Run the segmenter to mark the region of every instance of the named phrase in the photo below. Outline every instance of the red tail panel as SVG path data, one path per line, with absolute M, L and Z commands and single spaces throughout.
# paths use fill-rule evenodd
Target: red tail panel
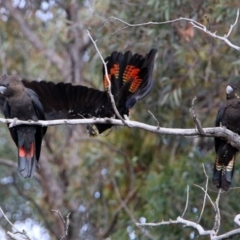
M 23 147 L 19 147 L 18 151 L 19 149 L 19 156 L 21 157 L 25 157 L 26 156 L 26 152 L 24 148 Z
M 123 75 L 123 80 L 125 83 L 131 79 L 134 79 L 139 77 L 138 75 L 140 71 L 140 69 L 135 67 L 136 66 L 131 65 L 127 65 Z
M 33 157 L 34 155 L 34 142 L 33 142 L 30 147 L 30 151 L 28 151 L 22 147 L 19 147 L 19 157 L 25 158 L 24 157 L 28 159 Z
M 19 147 L 18 150 L 18 167 L 20 175 L 25 178 L 31 177 L 35 170 L 37 161 L 35 155 L 35 144 L 36 143 L 32 142 L 29 149 L 27 149 L 23 147 Z
M 119 76 L 119 72 L 120 68 L 118 62 L 117 64 L 113 64 L 113 65 L 109 70 L 108 75 L 110 82 L 112 78 L 113 75 L 116 78 L 120 77 Z M 109 83 L 106 75 L 104 75 L 104 86 L 105 90 L 108 90 L 109 86 Z

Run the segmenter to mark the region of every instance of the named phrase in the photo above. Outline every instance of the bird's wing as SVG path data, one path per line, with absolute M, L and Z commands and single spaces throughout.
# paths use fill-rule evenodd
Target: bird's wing
M 69 83 L 55 83 L 43 81 L 38 82 L 36 81 L 29 82 L 24 79 L 23 83 L 26 87 L 32 89 L 37 95 L 43 107 L 45 113 L 46 119 L 51 120 L 49 119 L 82 118 L 97 117 L 101 117 L 101 107 L 106 105 L 108 102 L 107 94 L 104 92 L 83 86 L 79 85 L 75 86 Z
M 46 119 L 43 107 L 41 103 L 37 94 L 31 89 L 27 88 L 27 92 L 31 99 L 32 99 L 32 103 L 34 107 L 36 114 L 38 118 L 38 120 L 46 120 Z M 47 127 L 38 127 L 36 128 L 35 141 L 35 146 L 34 146 L 36 150 L 36 159 L 38 160 L 40 156 L 42 141 L 42 139 L 45 134 L 47 130 Z
M 45 116 L 44 110 L 42 105 L 37 94 L 31 89 L 27 88 L 27 93 L 28 95 L 32 100 L 33 105 L 37 116 L 39 120 L 44 120 L 46 119 Z
M 215 122 L 215 127 L 219 127 L 222 121 L 225 111 L 227 106 L 226 107 L 226 102 L 225 102 L 223 103 L 222 103 L 218 111 Z
M 7 101 L 5 100 L 4 99 L 4 103 L 2 108 L 4 116 L 6 117 L 4 118 L 11 118 L 10 113 L 11 109 L 10 111 L 10 107 Z M 17 147 L 18 145 L 18 138 L 17 133 L 15 129 L 16 128 L 9 128 L 10 133 L 12 138 L 14 141 L 16 145 Z
M 222 103 L 218 111 L 215 122 L 215 127 L 219 127 L 221 125 L 225 111 L 227 106 L 226 107 L 226 102 L 225 102 L 223 103 Z M 215 143 L 215 150 L 217 154 L 217 152 L 219 147 L 223 140 L 222 140 L 219 138 L 215 137 L 214 139 Z

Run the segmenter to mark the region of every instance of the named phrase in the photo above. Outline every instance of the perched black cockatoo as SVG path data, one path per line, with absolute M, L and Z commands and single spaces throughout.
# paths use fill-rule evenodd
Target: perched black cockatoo
M 229 189 L 232 181 L 234 170 L 235 159 L 238 149 L 229 144 L 226 140 L 219 138 L 215 137 L 215 150 L 217 155 L 216 158 L 213 171 L 213 183 L 217 186 L 215 187 L 221 188 L 226 191 Z M 216 127 L 223 126 L 232 131 L 240 135 L 240 77 L 233 80 L 235 80 L 229 83 L 226 88 L 226 100 L 220 107 L 217 114 L 215 125 Z M 235 81 L 239 79 L 238 83 Z
M 114 117 L 115 113 L 107 91 L 109 86 L 104 68 L 103 69 L 103 80 L 105 91 L 97 90 L 79 85 L 75 86 L 69 83 L 55 83 L 43 81 L 28 81 L 24 80 L 21 82 L 19 77 L 15 76 L 2 76 L 0 80 L 0 85 L 3 95 L 0 95 L 0 105 L 3 109 L 4 114 L 6 118 L 17 118 L 21 120 L 39 120 L 70 119 L 100 117 Z M 129 114 L 129 109 L 133 107 L 137 102 L 148 94 L 152 87 L 153 80 L 152 75 L 154 64 L 154 59 L 157 51 L 153 49 L 144 57 L 138 54 L 133 54 L 129 51 L 123 54 L 114 52 L 110 56 L 106 58 L 109 80 L 111 81 L 111 91 L 114 97 L 117 109 L 122 117 Z M 14 141 L 19 149 L 19 171 L 22 177 L 30 177 L 40 156 L 41 143 L 44 133 L 45 135 L 47 128 L 35 125 L 31 126 L 21 125 L 9 129 Z M 112 124 L 96 124 L 96 126 L 87 126 L 91 135 L 96 135 L 112 127 Z
M 44 111 L 42 105 L 34 91 L 25 87 L 18 76 L 12 75 L 8 76 L 4 74 L 0 79 L 0 91 L 3 95 L 5 100 L 4 101 L 3 112 L 6 118 L 16 118 L 22 120 L 45 120 L 45 116 Z M 25 178 L 31 177 L 35 169 L 40 156 L 41 144 L 43 136 L 46 132 L 47 128 L 45 127 L 34 125 L 20 125 L 8 129 L 9 130 L 14 141 L 18 148 L 18 169 L 21 176 Z
M 75 86 L 68 83 L 59 83 L 55 84 L 51 82 L 39 81 L 41 82 L 33 81 L 31 82 L 23 81 L 24 85 L 36 92 L 43 106 L 45 114 L 47 119 L 72 119 L 76 118 L 107 117 L 114 117 L 115 115 L 109 96 L 107 92 L 109 86 L 106 75 L 105 70 L 103 65 L 103 80 L 105 92 L 101 91 L 79 85 Z M 126 53 L 114 52 L 110 56 L 106 58 L 109 80 L 111 81 L 111 91 L 114 97 L 117 109 L 122 117 L 125 115 L 129 116 L 129 109 L 133 107 L 136 103 L 138 101 L 147 95 L 152 88 L 153 80 L 152 76 L 154 64 L 154 60 L 157 50 L 153 49 L 144 57 L 138 54 L 131 55 L 133 54 L 128 50 Z M 96 135 L 112 127 L 112 124 L 97 124 L 94 126 L 87 126 L 91 135 Z

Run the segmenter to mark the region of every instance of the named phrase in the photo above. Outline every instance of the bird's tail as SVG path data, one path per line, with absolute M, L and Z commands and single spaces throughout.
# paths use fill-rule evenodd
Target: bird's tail
M 18 149 L 18 167 L 20 175 L 24 178 L 28 178 L 32 176 L 36 168 L 37 162 L 35 154 L 35 142 L 32 142 L 28 148 L 27 148 L 24 146 L 19 146 Z
M 118 111 L 122 117 L 129 114 L 129 109 L 133 107 L 136 103 L 148 94 L 152 88 L 153 83 L 152 72 L 153 74 L 154 61 L 157 50 L 152 48 L 149 53 L 144 56 L 137 54 L 132 55 L 131 50 L 124 53 L 118 52 L 114 52 L 109 56 L 105 59 L 107 71 L 107 73 L 103 65 L 103 83 L 105 91 L 109 91 L 109 80 L 111 84 L 111 93 L 113 94 Z M 111 124 L 105 125 L 97 124 L 88 128 L 91 135 L 96 135 L 108 129 L 112 126 Z M 113 117 L 111 116 L 101 116 L 104 117 Z M 112 114 L 114 115 L 114 111 L 112 110 Z
M 216 158 L 213 170 L 213 181 L 214 185 L 218 188 L 221 188 L 226 191 L 230 188 L 233 176 L 234 171 L 235 159 L 236 153 L 235 148 L 228 144 L 225 144 L 226 148 L 223 153 L 218 153 Z
M 126 105 L 124 106 L 127 110 L 134 106 L 136 102 L 144 97 L 149 93 L 152 88 L 153 81 L 152 76 L 153 69 L 154 65 L 154 61 L 157 50 L 152 48 L 149 53 L 145 57 L 136 53 L 137 54 L 132 55 L 131 51 L 127 51 L 127 52 L 123 54 L 119 52 L 113 52 L 110 56 L 105 59 L 107 66 L 108 77 L 111 83 L 111 92 L 115 99 L 117 107 L 120 107 L 120 105 Z M 109 90 L 109 82 L 107 78 L 107 74 L 103 65 L 103 82 L 105 90 Z

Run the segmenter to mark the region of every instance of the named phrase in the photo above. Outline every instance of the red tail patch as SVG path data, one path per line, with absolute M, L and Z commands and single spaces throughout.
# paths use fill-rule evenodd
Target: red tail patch
M 31 144 L 30 151 L 25 151 L 27 150 L 22 147 L 19 147 L 19 156 L 23 158 L 24 158 L 24 157 L 28 159 L 33 157 L 34 155 L 34 142 Z
M 132 65 L 128 65 L 125 70 L 123 76 L 123 82 L 126 83 L 128 81 L 132 81 L 132 83 L 131 83 L 129 91 L 131 92 L 135 92 L 138 88 L 142 81 L 142 79 L 138 77 L 140 76 L 138 75 L 141 69 L 137 68 L 136 67 Z
M 23 147 L 19 147 L 19 156 L 21 157 L 25 157 L 26 155 L 25 149 Z
M 111 67 L 108 73 L 108 77 L 111 82 L 111 77 L 114 76 L 116 77 L 114 78 L 118 78 L 119 76 L 119 68 L 120 68 L 118 63 L 114 64 L 113 63 L 113 67 Z M 109 87 L 109 84 L 106 74 L 104 76 L 104 87 L 106 91 Z

